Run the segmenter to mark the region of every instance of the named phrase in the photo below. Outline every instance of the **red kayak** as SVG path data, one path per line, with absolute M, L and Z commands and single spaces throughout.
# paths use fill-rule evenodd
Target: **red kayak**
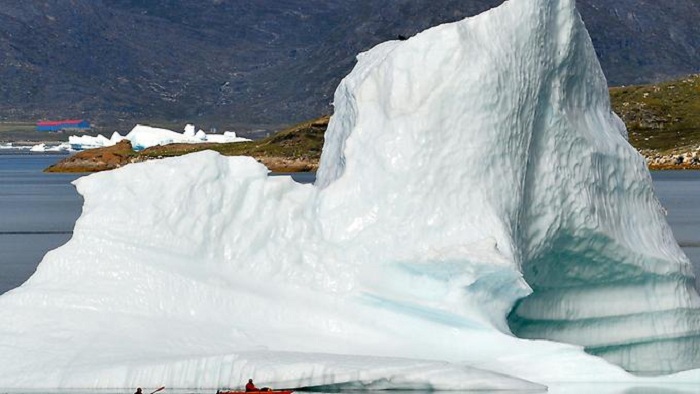
M 254 392 L 238 391 L 222 391 L 218 390 L 217 394 L 267 394 L 289 394 L 293 393 L 293 390 L 278 390 L 258 391 Z

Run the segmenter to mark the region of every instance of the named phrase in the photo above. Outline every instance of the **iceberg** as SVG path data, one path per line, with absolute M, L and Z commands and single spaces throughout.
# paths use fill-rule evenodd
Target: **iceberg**
M 71 151 L 71 147 L 68 143 L 64 143 L 54 144 L 48 144 L 42 143 L 31 146 L 29 149 L 30 152 L 38 153 L 51 152 L 67 152 Z
M 100 134 L 95 137 L 85 135 L 81 136 L 69 136 L 69 144 L 73 150 L 81 150 L 113 146 L 125 139 L 131 141 L 133 149 L 139 151 L 154 146 L 175 143 L 226 143 L 250 141 L 250 139 L 238 137 L 235 132 L 231 132 L 227 131 L 222 134 L 207 134 L 202 130 L 195 132 L 195 125 L 188 124 L 185 128 L 184 132 L 180 133 L 166 129 L 153 127 L 142 125 L 136 125 L 129 133 L 124 136 L 115 131 L 109 139 Z
M 72 150 L 76 150 L 77 151 L 91 149 L 106 147 L 115 145 L 124 138 L 118 132 L 114 132 L 111 138 L 109 139 L 99 133 L 97 136 L 82 135 L 78 136 L 74 135 L 69 136 L 69 140 L 68 142 Z
M 32 152 L 45 152 L 46 148 L 46 145 L 42 143 L 40 144 L 39 144 L 31 146 L 29 150 Z
M 673 238 L 654 193 L 643 158 L 627 143 L 624 125 L 611 110 L 606 85 L 591 42 L 572 0 L 511 0 L 478 16 L 429 29 L 407 40 L 386 42 L 358 56 L 356 68 L 339 84 L 315 185 L 298 184 L 288 177 L 269 177 L 267 168 L 250 157 L 224 157 L 212 151 L 136 164 L 82 178 L 74 182 L 85 203 L 70 242 L 47 254 L 29 281 L 0 298 L 0 388 L 122 388 L 139 386 L 195 388 L 235 387 L 252 378 L 262 386 L 317 389 L 536 390 L 568 382 L 613 382 L 640 385 L 700 382 L 698 300 L 690 264 Z
M 0 143 L 0 150 L 8 150 L 6 151 L 14 150 L 18 151 L 29 150 L 34 146 L 32 145 L 16 145 L 10 142 L 11 143 Z

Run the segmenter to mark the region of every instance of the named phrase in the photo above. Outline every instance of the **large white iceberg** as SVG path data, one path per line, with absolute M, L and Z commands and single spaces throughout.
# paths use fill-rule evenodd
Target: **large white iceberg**
M 212 152 L 137 164 L 79 179 L 75 185 L 86 200 L 71 241 L 47 255 L 28 282 L 0 298 L 0 387 L 211 387 L 238 386 L 252 376 L 259 384 L 280 387 L 430 389 L 532 389 L 561 382 L 700 382 L 698 367 L 698 296 L 692 287 L 691 265 L 674 240 L 653 190 L 643 159 L 626 143 L 624 126 L 610 109 L 606 84 L 588 36 L 572 0 L 512 0 L 479 16 L 430 29 L 408 40 L 382 44 L 359 56 L 357 65 L 338 87 L 316 185 L 301 185 L 285 177 L 268 177 L 266 168 L 251 158 L 226 158 Z M 626 371 L 673 375 L 642 379 Z

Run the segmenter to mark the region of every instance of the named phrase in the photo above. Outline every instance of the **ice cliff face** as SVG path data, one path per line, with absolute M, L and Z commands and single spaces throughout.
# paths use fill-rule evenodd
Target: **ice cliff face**
M 362 56 L 353 73 L 340 84 L 335 99 L 337 114 L 329 127 L 317 184 L 332 193 L 342 188 L 346 200 L 321 205 L 325 216 L 332 215 L 331 233 L 346 238 L 359 236 L 364 244 L 375 242 L 414 256 L 423 256 L 429 248 L 451 248 L 493 237 L 499 252 L 521 272 L 534 293 L 521 301 L 510 316 L 510 328 L 519 336 L 576 343 L 626 369 L 642 373 L 666 373 L 700 366 L 700 317 L 690 264 L 675 242 L 654 194 L 644 161 L 627 142 L 623 123 L 610 109 L 607 86 L 585 27 L 573 8 L 573 1 L 513 1 L 464 23 L 437 27 L 405 43 L 387 43 Z M 352 226 L 360 218 L 365 219 L 361 226 Z
M 641 380 L 575 346 L 513 337 L 543 338 L 585 346 L 586 350 L 634 372 L 658 375 L 697 367 L 698 296 L 691 287 L 691 266 L 673 239 L 652 189 L 642 158 L 626 143 L 624 126 L 610 110 L 605 81 L 573 0 L 512 0 L 480 16 L 426 31 L 406 41 L 385 43 L 361 55 L 356 68 L 339 86 L 316 186 L 297 184 L 287 178 L 269 178 L 264 167 L 250 158 L 224 158 L 212 152 L 139 164 L 81 179 L 76 184 L 86 203 L 70 243 L 48 254 L 28 283 L 0 298 L 0 352 L 0 387 L 131 387 L 135 386 L 202 387 L 237 386 L 250 377 L 274 387 L 318 387 L 456 389 L 530 389 L 560 381 L 637 381 Z M 696 370 L 673 378 L 698 380 Z

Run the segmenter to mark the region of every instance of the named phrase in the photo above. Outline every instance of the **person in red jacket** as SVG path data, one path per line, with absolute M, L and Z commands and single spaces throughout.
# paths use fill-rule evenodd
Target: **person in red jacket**
M 248 392 L 255 392 L 260 391 L 254 384 L 252 379 L 249 379 L 248 383 L 245 386 L 245 391 Z

